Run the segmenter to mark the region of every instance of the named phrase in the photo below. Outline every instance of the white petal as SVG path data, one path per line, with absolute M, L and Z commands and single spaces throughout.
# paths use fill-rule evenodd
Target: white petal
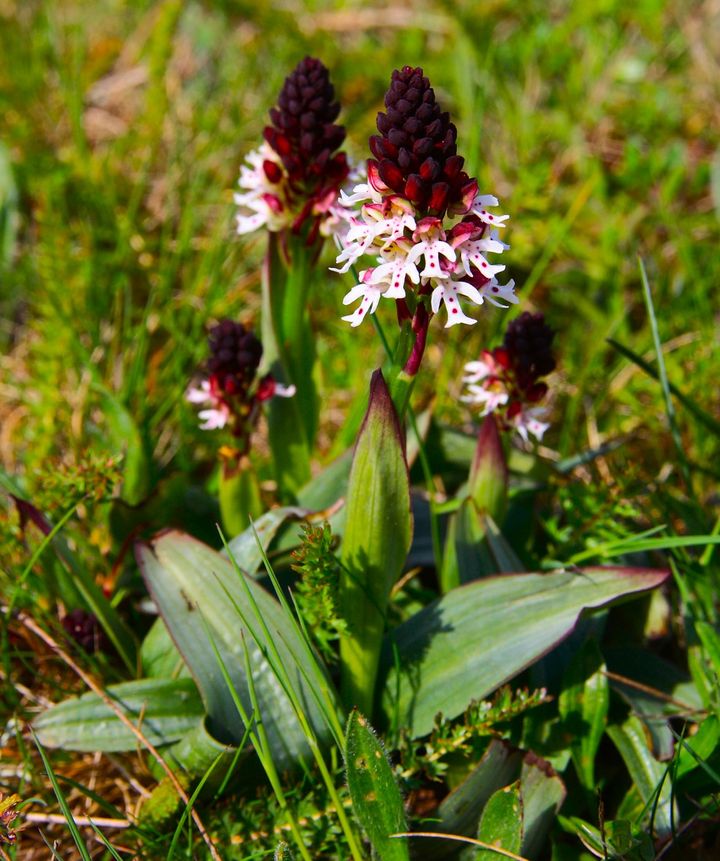
M 199 412 L 198 417 L 205 423 L 200 425 L 200 429 L 205 430 L 211 430 L 223 428 L 227 422 L 228 417 L 226 412 L 222 410 L 211 409 L 209 410 L 204 410 Z
M 475 198 L 473 202 L 473 207 L 498 206 L 500 201 L 495 196 L 487 194 L 486 195 L 478 194 Z
M 490 367 L 487 363 L 479 360 L 466 363 L 464 369 L 466 374 L 462 377 L 462 381 L 468 383 L 476 383 L 490 375 L 491 371 Z
M 441 300 L 445 307 L 447 312 L 447 321 L 445 325 L 446 328 L 460 323 L 474 325 L 477 321 L 467 316 L 462 309 L 457 295 L 458 291 L 458 286 L 453 282 L 442 284 L 437 286 L 431 296 L 431 306 L 434 312 L 437 313 Z
M 367 289 L 367 285 L 363 283 L 356 285 L 344 296 L 343 301 L 344 306 L 350 304 L 366 294 Z
M 366 317 L 374 313 L 379 303 L 381 295 L 381 288 L 364 283 L 364 285 L 357 285 L 363 288 L 364 297 L 361 303 L 352 314 L 342 317 L 341 319 L 350 323 L 352 327 L 356 327 L 360 325 Z M 357 288 L 354 288 L 356 298 L 361 294 L 357 292 Z M 345 304 L 349 303 L 344 300 Z
M 286 386 L 276 382 L 275 387 L 274 396 L 287 398 L 292 397 L 296 394 L 296 389 L 295 385 L 290 385 Z
M 453 282 L 453 285 L 458 293 L 473 301 L 478 305 L 483 305 L 483 295 L 470 283 L 460 281 L 462 282 Z
M 484 208 L 475 208 L 471 211 L 480 218 L 480 220 L 487 224 L 497 227 L 504 227 L 503 221 L 504 222 L 509 219 L 510 215 L 494 215 L 490 213 Z
M 514 288 L 515 281 L 511 279 L 506 285 L 501 285 L 494 279 L 482 288 L 482 295 L 492 304 L 498 307 L 505 308 L 510 307 L 502 302 L 504 301 L 513 304 L 518 304 L 519 298 L 515 295 Z
M 191 403 L 197 404 L 211 401 L 209 381 L 203 380 L 198 387 L 191 387 L 186 393 L 186 400 Z

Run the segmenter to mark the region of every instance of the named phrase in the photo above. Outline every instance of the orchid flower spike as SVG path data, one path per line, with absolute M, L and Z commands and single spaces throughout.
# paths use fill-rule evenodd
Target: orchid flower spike
M 508 325 L 502 346 L 483 352 L 480 359 L 466 364 L 463 379 L 467 389 L 460 399 L 480 408 L 480 416 L 496 413 L 503 430 L 514 430 L 527 442 L 530 434 L 540 441 L 549 425 L 541 420 L 546 414 L 545 408 L 536 406 L 548 393 L 548 385 L 539 379 L 552 372 L 556 365 L 551 348 L 555 333 L 545 322 L 543 314 L 525 312 Z
M 508 216 L 494 213 L 499 201 L 492 195 L 478 193 L 478 183 L 463 170 L 464 160 L 457 152 L 457 131 L 447 112 L 441 110 L 432 87 L 420 68 L 405 67 L 394 72 L 385 100 L 386 110 L 377 115 L 378 134 L 368 141 L 373 157 L 367 162 L 367 181 L 356 185 L 352 194 L 341 194 L 339 203 L 344 207 L 348 230 L 338 233 L 340 248 L 335 271 L 345 272 L 365 257 L 375 258 L 363 270 L 359 282 L 345 295 L 344 304 L 361 301 L 344 319 L 356 328 L 377 308 L 382 297 L 396 301 L 399 319 L 412 317 L 421 303 L 424 321 L 444 307 L 447 327 L 477 322 L 464 311 L 463 302 L 481 306 L 485 301 L 503 308 L 518 302 L 512 281 L 500 285 L 496 277 L 506 266 L 491 262 L 487 255 L 502 253 L 508 246 L 499 238 Z

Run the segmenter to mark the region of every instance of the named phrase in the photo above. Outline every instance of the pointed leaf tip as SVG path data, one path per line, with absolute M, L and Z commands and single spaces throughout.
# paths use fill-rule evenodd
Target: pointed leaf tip
M 401 441 L 404 453 L 405 449 L 405 439 L 401 429 L 396 409 L 386 382 L 382 373 L 381 369 L 376 369 L 372 375 L 370 385 L 368 406 L 358 438 L 362 435 L 368 425 L 371 421 L 389 425 L 393 434 Z
M 474 483 L 479 472 L 484 469 L 493 471 L 497 479 L 506 482 L 508 474 L 508 469 L 497 422 L 494 415 L 490 414 L 484 419 L 479 432 L 471 469 L 471 483 Z

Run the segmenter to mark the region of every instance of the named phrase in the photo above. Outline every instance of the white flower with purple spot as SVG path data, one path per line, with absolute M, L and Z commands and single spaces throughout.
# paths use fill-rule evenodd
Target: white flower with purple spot
M 499 204 L 493 195 L 478 195 L 468 200 L 469 213 L 452 227 L 447 227 L 441 219 L 431 216 L 418 219 L 415 207 L 408 201 L 384 188 L 375 171 L 371 173 L 367 182 L 356 185 L 352 194 L 341 193 L 338 205 L 351 211 L 347 219 L 349 226 L 344 235 L 337 237 L 340 245 L 335 271 L 344 273 L 366 255 L 373 255 L 376 266 L 365 270 L 360 280 L 344 297 L 343 304 L 362 300 L 354 312 L 341 318 L 355 327 L 376 311 L 382 297 L 401 301 L 413 287 L 418 295 L 430 295 L 430 309 L 436 314 L 443 307 L 447 313 L 446 328 L 458 324 L 472 325 L 476 322 L 462 307 L 461 301 L 469 301 L 480 307 L 486 301 L 503 309 L 518 302 L 513 281 L 501 285 L 495 277 L 507 267 L 489 261 L 487 255 L 502 253 L 509 246 L 499 239 L 497 228 L 503 227 L 508 215 L 493 215 L 488 209 Z

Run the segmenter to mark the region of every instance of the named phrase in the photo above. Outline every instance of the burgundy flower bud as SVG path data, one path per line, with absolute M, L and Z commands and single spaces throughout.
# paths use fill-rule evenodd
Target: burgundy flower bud
M 344 152 L 332 155 L 345 139 L 345 129 L 334 122 L 340 112 L 340 105 L 334 98 L 334 89 L 327 69 L 320 60 L 306 56 L 286 79 L 279 95 L 277 107 L 270 111 L 271 125 L 265 128 L 264 135 L 267 142 L 281 158 L 291 184 L 309 195 L 344 181 L 350 171 Z
M 381 135 L 370 138 L 370 149 L 379 163 L 379 176 L 393 191 L 405 195 L 419 210 L 420 215 L 431 214 L 442 218 L 449 207 L 458 212 L 469 207 L 464 201 L 463 189 L 469 181 L 469 177 L 462 169 L 463 159 L 456 155 L 456 127 L 451 123 L 447 112 L 442 112 L 436 101 L 434 92 L 421 68 L 406 67 L 393 72 L 390 86 L 385 97 L 386 112 L 378 114 L 377 127 Z
M 539 395 L 535 385 L 539 378 L 548 374 L 555 368 L 555 361 L 552 352 L 552 344 L 555 333 L 545 322 L 543 313 L 533 314 L 525 312 L 508 325 L 504 338 L 503 345 L 515 374 L 516 382 L 519 388 L 525 391 L 526 399 L 536 401 L 545 394 L 543 390 Z
M 226 319 L 214 326 L 210 331 L 208 339 L 210 356 L 207 362 L 207 369 L 210 377 L 220 391 L 227 395 L 244 396 L 253 381 L 262 356 L 262 345 L 252 332 L 247 330 L 242 324 Z
M 72 611 L 63 617 L 61 622 L 69 638 L 73 640 L 86 652 L 90 654 L 102 650 L 107 647 L 107 641 L 98 620 L 95 615 L 83 609 L 79 608 Z

